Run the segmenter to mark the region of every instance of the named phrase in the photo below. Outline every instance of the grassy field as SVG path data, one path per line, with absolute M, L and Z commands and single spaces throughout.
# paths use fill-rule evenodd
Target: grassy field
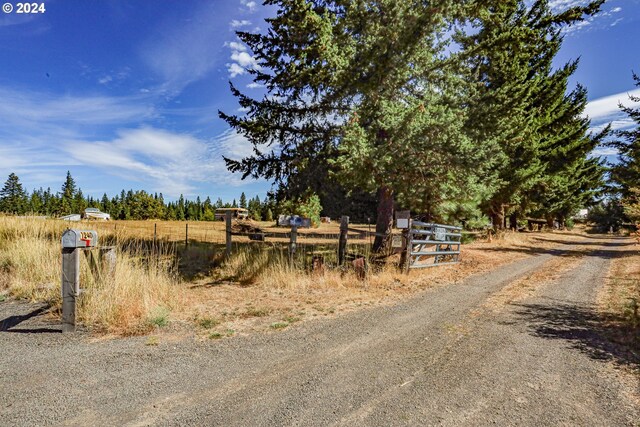
M 599 310 L 603 325 L 602 330 L 603 334 L 626 349 L 634 354 L 634 359 L 640 361 L 640 245 L 630 246 L 613 260 L 605 285 L 600 291 L 598 296 Z
M 148 333 L 158 328 L 194 331 L 203 336 L 218 338 L 255 329 L 269 330 L 284 328 L 297 321 L 373 304 L 387 303 L 425 288 L 459 281 L 471 274 L 486 271 L 525 256 L 533 249 L 553 246 L 552 240 L 546 242 L 543 234 L 505 234 L 488 242 L 481 241 L 464 246 L 462 264 L 403 274 L 397 270 L 397 255 L 371 269 L 363 280 L 351 266 L 337 267 L 334 262 L 337 239 L 321 240 L 314 232 L 337 236 L 339 224 L 324 224 L 318 229 L 300 231 L 298 251 L 293 260 L 288 259 L 287 239 L 269 239 L 265 242 L 253 242 L 234 236 L 233 256 L 228 260 L 223 258 L 224 224 L 220 222 L 189 223 L 189 245 L 184 245 L 185 222 L 122 221 L 79 223 L 70 224 L 55 220 L 0 217 L 0 299 L 11 297 L 48 302 L 53 308 L 53 316 L 59 316 L 60 300 L 60 237 L 65 228 L 98 229 L 100 245 L 116 245 L 118 262 L 114 277 L 93 277 L 85 260 L 82 264 L 81 285 L 84 291 L 80 299 L 78 319 L 97 333 L 124 334 Z M 367 254 L 369 239 L 350 239 L 349 253 Z M 310 262 L 313 255 L 323 255 L 326 267 L 320 271 L 311 271 Z M 271 223 L 262 223 L 266 231 L 282 232 L 287 230 L 273 228 Z M 154 224 L 157 224 L 158 241 L 153 245 Z

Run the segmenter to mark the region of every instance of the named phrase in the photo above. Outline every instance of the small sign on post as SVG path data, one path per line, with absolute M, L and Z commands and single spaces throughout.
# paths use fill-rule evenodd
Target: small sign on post
M 97 232 L 92 230 L 81 230 L 69 229 L 64 232 L 62 236 L 62 281 L 61 288 L 63 304 L 62 307 L 62 333 L 75 332 L 76 326 L 75 318 L 76 306 L 76 298 L 80 292 L 80 249 L 91 248 L 97 246 L 98 240 Z
M 409 228 L 410 212 L 411 211 L 396 211 L 395 215 L 396 217 L 396 228 L 401 229 L 405 229 Z

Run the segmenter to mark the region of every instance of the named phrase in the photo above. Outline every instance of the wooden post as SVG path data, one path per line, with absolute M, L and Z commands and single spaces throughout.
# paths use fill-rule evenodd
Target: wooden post
M 188 244 L 188 223 L 186 223 L 185 226 L 185 246 L 189 245 Z
M 154 248 L 155 248 L 157 241 L 157 223 L 154 223 L 154 233 L 153 242 Z
M 342 216 L 340 220 L 340 231 L 338 251 L 338 264 L 343 265 L 345 260 L 346 254 L 347 237 L 349 221 L 349 216 Z
M 116 246 L 105 246 L 99 248 L 101 269 L 103 278 L 114 279 L 115 273 L 117 263 Z
M 62 333 L 75 332 L 76 328 L 75 316 L 76 310 L 76 298 L 79 293 L 80 271 L 80 249 L 76 248 L 62 248 L 62 255 Z
M 292 225 L 290 236 L 289 255 L 290 260 L 292 261 L 297 249 L 297 229 L 298 229 L 297 225 Z
M 226 211 L 225 215 L 226 229 L 226 250 L 225 254 L 227 258 L 231 256 L 232 248 L 232 212 L 230 211 Z
M 403 238 L 405 246 L 403 251 L 401 255 L 401 267 L 404 272 L 407 273 L 409 272 L 411 263 L 411 254 L 413 246 L 413 235 L 411 227 L 411 218 L 408 221 L 408 228 L 403 230 Z

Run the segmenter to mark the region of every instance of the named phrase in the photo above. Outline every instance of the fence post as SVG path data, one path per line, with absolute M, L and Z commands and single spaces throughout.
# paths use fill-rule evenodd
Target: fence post
M 404 272 L 408 273 L 410 269 L 411 259 L 411 254 L 413 246 L 412 220 L 409 218 L 408 224 L 408 228 L 405 229 L 403 233 L 404 235 L 405 248 L 401 256 L 401 265 Z
M 346 254 L 347 237 L 349 221 L 349 216 L 342 216 L 340 220 L 340 231 L 338 251 L 338 261 L 339 265 L 343 265 L 345 260 Z
M 402 229 L 402 241 L 403 243 L 399 266 L 402 272 L 408 272 L 411 260 L 412 240 L 412 236 L 411 230 L 412 226 L 411 219 L 411 215 L 410 211 L 395 211 L 396 228 Z
M 296 252 L 297 246 L 297 229 L 298 229 L 297 225 L 292 225 L 290 236 L 289 254 L 290 260 L 293 260 L 293 258 Z
M 157 239 L 157 223 L 154 223 L 154 231 L 153 244 L 154 248 L 156 247 Z
M 188 223 L 186 223 L 185 226 L 185 246 L 189 245 L 188 244 Z
M 227 258 L 231 256 L 232 248 L 232 229 L 231 231 L 232 223 L 232 212 L 230 211 L 226 211 L 225 215 L 226 233 L 226 250 L 225 254 Z

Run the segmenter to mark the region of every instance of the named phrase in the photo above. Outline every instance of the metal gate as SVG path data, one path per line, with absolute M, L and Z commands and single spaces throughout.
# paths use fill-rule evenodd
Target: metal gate
M 449 264 L 454 264 L 459 263 L 461 248 L 462 228 L 454 226 L 421 222 L 417 221 L 412 221 L 408 236 L 407 248 L 409 256 L 408 268 L 423 268 Z

